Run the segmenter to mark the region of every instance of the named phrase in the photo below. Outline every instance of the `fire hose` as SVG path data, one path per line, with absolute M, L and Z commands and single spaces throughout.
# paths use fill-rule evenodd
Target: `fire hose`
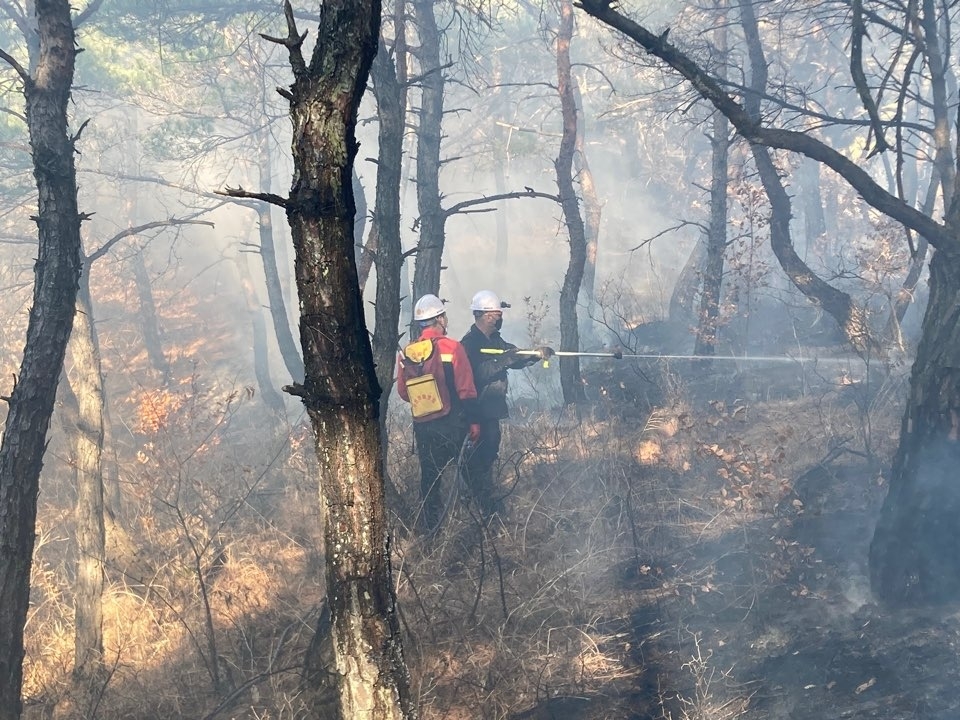
M 551 357 L 585 357 L 621 359 L 680 360 L 698 360 L 752 362 L 833 363 L 844 363 L 861 360 L 857 357 L 826 358 L 791 356 L 746 356 L 724 355 L 663 354 L 625 353 L 619 350 L 602 352 L 561 351 L 553 351 Z M 542 356 L 541 350 L 513 349 L 509 350 L 492 348 L 483 348 L 479 351 L 484 354 L 504 354 L 508 352 L 523 356 Z M 544 358 L 545 366 L 548 358 Z

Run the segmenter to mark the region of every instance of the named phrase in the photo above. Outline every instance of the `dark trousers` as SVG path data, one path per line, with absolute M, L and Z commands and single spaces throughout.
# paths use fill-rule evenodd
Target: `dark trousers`
M 421 494 L 422 510 L 420 516 L 420 526 L 429 532 L 435 531 L 440 523 L 443 507 L 443 494 L 440 489 L 443 471 L 448 467 L 455 468 L 466 432 L 462 423 L 443 418 L 438 420 L 414 424 L 414 432 L 421 473 Z
M 501 440 L 500 420 L 496 419 L 487 419 L 480 422 L 480 439 L 467 458 L 467 468 L 466 479 L 472 494 L 485 518 L 501 510 L 501 500 L 494 484 L 493 469 L 498 457 Z

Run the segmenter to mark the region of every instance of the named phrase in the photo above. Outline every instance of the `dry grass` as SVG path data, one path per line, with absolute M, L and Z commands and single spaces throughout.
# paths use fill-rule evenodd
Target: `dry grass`
M 813 563 L 810 547 L 776 538 L 762 551 L 743 539 L 750 524 L 773 519 L 797 476 L 823 458 L 840 437 L 855 451 L 862 416 L 826 393 L 774 401 L 692 401 L 681 379 L 672 377 L 664 404 L 645 413 L 642 423 L 609 413 L 601 420 L 533 411 L 506 429 L 499 477 L 508 512 L 485 528 L 464 494 L 433 543 L 407 532 L 416 506 L 418 475 L 406 428 L 394 426 L 389 464 L 395 492 L 395 573 L 413 687 L 424 719 L 528 717 L 628 718 L 644 711 L 674 719 L 734 719 L 746 712 L 750 691 L 737 685 L 736 670 L 716 664 L 717 638 L 693 634 L 686 617 L 709 608 L 736 609 L 745 627 L 757 615 L 765 588 L 781 586 L 798 597 L 810 584 L 799 571 Z M 265 472 L 260 446 L 238 452 L 226 429 L 217 437 L 190 431 L 187 402 L 164 418 L 171 431 L 150 442 L 147 462 L 136 462 L 125 490 L 139 511 L 126 519 L 130 547 L 111 559 L 104 609 L 106 660 L 111 672 L 98 714 L 103 718 L 301 718 L 310 716 L 300 696 L 298 668 L 313 632 L 323 588 L 312 450 L 308 428 L 283 439 L 291 449 Z M 69 692 L 73 648 L 69 493 L 44 493 L 28 639 L 25 685 L 28 718 L 44 718 Z M 733 588 L 717 569 L 719 559 L 749 557 L 751 580 Z M 644 634 L 642 617 L 677 618 L 674 639 L 661 631 Z M 895 417 L 872 417 L 872 437 L 895 432 Z M 199 582 L 207 589 L 214 636 L 210 642 Z M 202 413 L 226 426 L 222 408 Z M 716 544 L 718 555 L 707 557 L 703 550 Z

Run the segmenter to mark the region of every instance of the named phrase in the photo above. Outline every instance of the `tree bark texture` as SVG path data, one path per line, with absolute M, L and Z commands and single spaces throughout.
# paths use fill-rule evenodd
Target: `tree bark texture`
M 577 314 L 577 301 L 583 277 L 586 260 L 586 235 L 572 178 L 573 158 L 576 147 L 578 118 L 572 83 L 570 59 L 570 43 L 573 31 L 573 6 L 571 0 L 562 0 L 556 48 L 558 81 L 563 127 L 561 141 L 555 168 L 562 210 L 569 237 L 570 256 L 559 299 L 560 328 L 560 350 L 579 352 L 579 332 Z M 577 357 L 561 357 L 559 361 L 561 388 L 565 404 L 575 404 L 586 400 Z
M 703 271 L 698 322 L 694 351 L 694 355 L 714 355 L 716 350 L 725 254 L 727 245 L 727 196 L 729 184 L 729 122 L 721 112 L 715 112 L 712 120 L 710 214 L 705 263 Z M 726 77 L 727 51 L 726 14 L 719 19 L 719 24 L 714 34 L 719 61 L 718 73 L 722 79 Z
M 354 249 L 354 204 L 350 175 L 358 148 L 355 136 L 357 112 L 376 50 L 381 6 L 377 0 L 331 1 L 322 4 L 317 42 L 308 65 L 301 54 L 302 37 L 297 29 L 289 1 L 285 5 L 288 27 L 287 45 L 295 80 L 287 96 L 293 129 L 294 176 L 286 209 L 295 251 L 295 270 L 300 299 L 300 335 L 305 367 L 304 385 L 293 389 L 301 396 L 314 428 L 320 471 L 320 506 L 324 530 L 327 588 L 338 691 L 337 716 L 342 720 L 386 720 L 413 717 L 392 582 L 384 503 L 384 474 L 378 418 L 380 393 L 359 290 Z
M 419 238 L 414 268 L 413 289 L 413 301 L 427 293 L 439 294 L 443 252 L 445 241 L 445 214 L 441 204 L 439 184 L 444 85 L 444 78 L 440 58 L 440 37 L 434 12 L 435 3 L 431 0 L 413 0 L 412 4 L 420 43 L 415 54 L 419 62 L 421 75 L 421 99 L 417 132 L 416 173 Z
M 73 362 L 71 385 L 78 402 L 78 422 L 71 431 L 78 499 L 75 506 L 77 570 L 74 592 L 75 636 L 74 678 L 78 685 L 82 705 L 88 709 L 105 678 L 103 658 L 102 600 L 105 581 L 105 512 L 102 462 L 104 447 L 104 417 L 105 397 L 99 346 L 93 319 L 93 307 L 89 284 L 89 266 L 83 272 L 76 305 L 76 314 L 70 345 Z
M 591 170 L 586 151 L 585 130 L 583 122 L 578 122 L 574 160 L 574 167 L 580 186 L 584 209 L 585 253 L 585 261 L 583 277 L 580 292 L 587 310 L 587 323 L 593 310 L 600 231 L 602 215 L 602 205 L 596 187 L 595 179 Z M 571 87 L 574 95 L 576 111 L 579 117 L 583 118 L 583 104 L 578 84 L 571 80 Z
M 390 392 L 393 384 L 399 337 L 402 256 L 400 195 L 403 135 L 406 103 L 405 87 L 399 82 L 395 66 L 381 39 L 377 55 L 374 59 L 371 71 L 374 92 L 377 100 L 378 130 L 378 159 L 375 202 L 372 233 L 376 233 L 377 240 L 376 255 L 377 277 L 373 352 L 378 382 L 383 392 L 381 399 L 381 418 L 385 420 Z
M 13 720 L 20 717 L 24 627 L 28 608 L 31 564 L 34 546 L 39 478 L 58 382 L 73 321 L 81 266 L 80 215 L 78 211 L 74 143 L 67 131 L 67 109 L 77 53 L 68 0 L 36 0 L 40 48 L 35 73 L 22 76 L 35 179 L 38 189 L 38 226 L 39 242 L 33 298 L 20 374 L 9 398 L 9 410 L 0 451 L 0 720 Z
M 909 396 L 901 428 L 900 442 L 893 464 L 889 488 L 870 548 L 871 581 L 875 592 L 887 602 L 912 604 L 953 600 L 960 596 L 960 536 L 957 529 L 957 518 L 960 511 L 960 489 L 956 475 L 960 460 L 960 256 L 937 251 L 930 262 L 930 296 L 922 327 L 922 335 L 912 373 Z

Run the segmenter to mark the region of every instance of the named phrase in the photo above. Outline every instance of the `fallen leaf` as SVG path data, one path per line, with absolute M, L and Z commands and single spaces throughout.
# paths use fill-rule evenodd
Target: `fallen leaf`
M 873 686 L 876 682 L 876 678 L 874 677 L 863 683 L 856 688 L 855 693 L 859 695 L 860 694 Z

